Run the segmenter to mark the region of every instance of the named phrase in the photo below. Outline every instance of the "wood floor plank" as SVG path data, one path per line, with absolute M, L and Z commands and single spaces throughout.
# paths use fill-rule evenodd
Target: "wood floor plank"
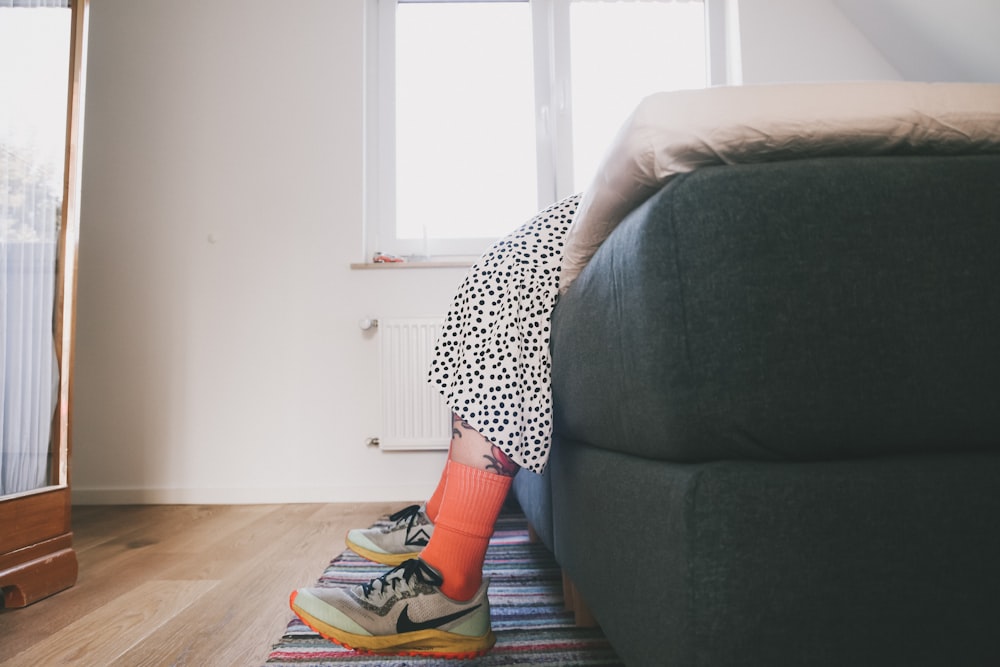
M 80 554 L 95 546 L 113 538 L 120 533 L 123 525 L 136 525 L 140 521 L 154 521 L 153 512 L 148 512 L 141 506 L 119 506 L 115 512 L 108 512 L 106 507 L 92 506 L 87 507 L 73 507 L 71 515 L 71 526 L 74 532 L 74 549 Z
M 228 549 L 221 549 L 225 568 L 220 586 L 166 624 L 154 639 L 144 642 L 119 659 L 112 667 L 126 667 L 138 664 L 183 664 L 258 665 L 263 663 L 273 644 L 279 639 L 291 617 L 287 602 L 289 594 L 294 588 L 314 582 L 332 557 L 343 550 L 343 533 L 361 519 L 368 526 L 378 515 L 352 513 L 347 506 L 327 506 L 328 512 L 317 512 L 316 506 L 309 506 L 309 517 L 289 516 L 289 511 L 303 508 L 290 506 L 281 510 L 284 520 L 267 517 L 257 526 L 249 526 L 244 537 L 255 535 L 258 539 L 230 545 Z M 252 559 L 239 558 L 240 551 L 255 549 L 256 557 Z
M 47 633 L 60 630 L 77 619 L 83 601 L 88 609 L 102 605 L 151 579 L 164 578 L 164 572 L 182 562 L 196 563 L 199 555 L 205 551 L 204 543 L 200 549 L 192 539 L 192 534 L 203 541 L 209 536 L 227 532 L 232 518 L 233 526 L 241 526 L 246 512 L 244 507 L 220 506 L 207 508 L 198 506 L 146 506 L 138 514 L 131 508 L 107 508 L 106 513 L 119 517 L 118 533 L 104 539 L 79 554 L 80 570 L 77 585 L 51 598 L 45 599 L 16 613 L 10 609 L 0 613 L 0 627 L 13 637 L 5 642 L 11 652 L 19 651 L 41 640 Z M 198 526 L 202 520 L 201 528 L 185 533 L 186 528 Z M 87 524 L 79 527 L 86 537 Z
M 81 573 L 75 586 L 49 598 L 44 599 L 24 609 L 0 611 L 0 633 L 5 651 L 19 652 L 71 624 L 89 609 L 101 606 L 130 591 L 150 579 L 150 573 L 172 566 L 177 561 L 172 554 L 141 554 L 132 550 L 110 554 L 107 560 L 87 569 L 81 568 Z
M 78 508 L 74 513 L 74 530 L 82 576 L 75 587 L 21 610 L 0 610 L 0 665 L 55 664 L 66 658 L 75 664 L 126 665 L 261 665 L 292 617 L 286 601 L 291 590 L 314 583 L 330 560 L 344 549 L 343 537 L 349 528 L 369 525 L 380 516 L 400 508 L 400 503 L 352 503 L 342 504 L 207 506 L 119 506 Z M 108 621 L 135 604 L 137 591 L 156 590 L 158 596 L 136 610 L 128 623 Z M 151 609 L 156 609 L 155 632 L 149 632 L 144 616 Z M 107 653 L 93 654 L 95 645 L 114 645 Z M 159 588 L 184 581 L 173 594 Z M 18 662 L 2 662 L 12 655 Z
M 35 667 L 39 665 L 60 665 L 73 664 L 108 665 L 129 649 L 156 631 L 167 619 L 171 619 L 202 596 L 218 582 L 210 581 L 156 581 L 147 582 L 109 603 L 90 612 L 65 628 L 57 635 L 53 635 L 4 663 L 12 667 Z

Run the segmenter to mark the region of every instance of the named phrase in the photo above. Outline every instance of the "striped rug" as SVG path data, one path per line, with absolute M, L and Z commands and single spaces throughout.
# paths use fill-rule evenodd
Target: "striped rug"
M 295 618 L 289 624 L 283 637 L 273 648 L 267 662 L 269 666 L 313 666 L 350 664 L 370 667 L 390 665 L 456 667 L 461 664 L 489 666 L 522 665 L 618 666 L 622 664 L 598 628 L 576 628 L 571 613 L 564 609 L 560 571 L 544 544 L 529 542 L 526 521 L 521 513 L 503 513 L 499 520 L 487 553 L 484 573 L 490 580 L 489 596 L 492 615 L 492 627 L 497 639 L 496 645 L 487 655 L 467 661 L 414 657 L 374 656 L 351 651 L 323 639 Z M 332 561 L 319 580 L 319 585 L 330 586 L 357 585 L 382 574 L 389 568 L 366 561 L 347 550 Z

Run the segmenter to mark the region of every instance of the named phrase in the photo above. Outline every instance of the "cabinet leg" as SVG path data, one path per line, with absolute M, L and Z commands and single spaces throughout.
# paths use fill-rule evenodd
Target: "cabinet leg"
M 2 590 L 4 607 L 9 608 L 25 607 L 35 602 L 72 586 L 76 583 L 78 572 L 78 564 L 75 552 L 71 549 L 65 549 L 36 558 L 0 573 L 0 590 Z

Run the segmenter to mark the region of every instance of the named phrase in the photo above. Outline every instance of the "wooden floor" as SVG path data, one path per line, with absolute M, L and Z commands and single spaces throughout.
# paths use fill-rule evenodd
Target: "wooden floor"
M 381 515 L 399 509 L 401 503 L 385 504 L 340 504 L 74 507 L 73 513 L 74 542 L 81 568 L 77 585 L 23 609 L 0 609 L 0 666 L 74 665 L 99 667 L 184 666 L 261 666 L 291 618 L 287 597 L 293 589 L 314 583 L 330 559 L 344 550 L 344 535 L 349 528 L 368 526 Z

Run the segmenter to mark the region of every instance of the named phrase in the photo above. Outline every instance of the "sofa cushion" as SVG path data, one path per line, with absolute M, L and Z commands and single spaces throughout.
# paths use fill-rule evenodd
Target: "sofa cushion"
M 1000 442 L 1000 193 L 1000 156 L 837 158 L 707 168 L 679 177 L 625 219 L 559 302 L 553 314 L 553 387 L 557 433 L 601 447 L 665 461 L 705 461 L 725 459 L 812 460 L 918 452 L 997 449 Z
M 550 551 L 554 551 L 550 473 L 547 467 L 543 473 L 534 473 L 529 470 L 523 470 L 518 472 L 514 479 L 511 490 L 528 521 L 538 538 Z
M 622 660 L 629 665 L 768 667 L 805 664 L 811 667 L 1000 665 L 1000 647 L 994 632 L 1000 621 L 999 532 L 994 528 L 1000 505 L 996 482 L 1000 472 L 1000 454 L 972 454 L 806 463 L 722 462 L 686 464 L 653 461 L 557 439 L 551 457 L 556 557 L 573 580 Z

